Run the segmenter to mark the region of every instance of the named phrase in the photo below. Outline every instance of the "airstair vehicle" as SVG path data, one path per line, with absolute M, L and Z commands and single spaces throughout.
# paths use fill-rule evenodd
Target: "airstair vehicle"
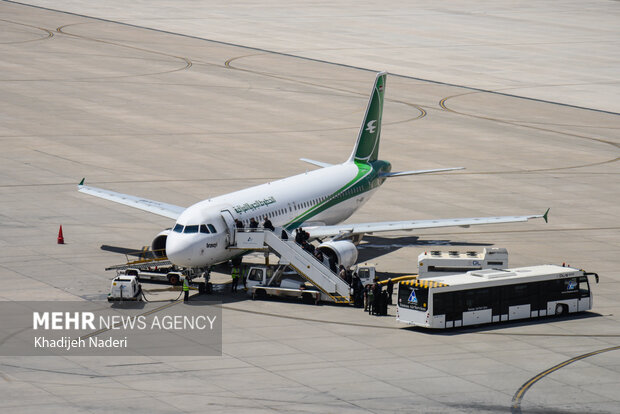
M 284 240 L 279 237 L 277 232 L 265 231 L 261 229 L 237 229 L 234 239 L 236 243 L 228 248 L 244 251 L 257 251 L 272 252 L 280 258 L 279 264 L 289 266 L 293 269 L 302 277 L 313 285 L 321 292 L 324 299 L 339 303 L 350 303 L 350 285 L 330 269 L 329 265 L 316 259 L 313 255 L 305 250 L 291 238 Z

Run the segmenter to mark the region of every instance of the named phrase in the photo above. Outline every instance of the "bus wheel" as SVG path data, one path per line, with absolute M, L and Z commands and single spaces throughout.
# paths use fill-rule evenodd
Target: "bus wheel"
M 556 307 L 555 314 L 558 316 L 562 316 L 568 313 L 568 310 L 566 305 L 561 304 L 557 304 Z

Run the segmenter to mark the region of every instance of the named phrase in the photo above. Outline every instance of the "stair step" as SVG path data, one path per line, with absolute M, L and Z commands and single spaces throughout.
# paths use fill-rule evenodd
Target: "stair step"
M 334 298 L 335 303 L 350 303 L 350 301 L 349 299 L 339 295 L 335 295 L 335 294 L 331 296 Z

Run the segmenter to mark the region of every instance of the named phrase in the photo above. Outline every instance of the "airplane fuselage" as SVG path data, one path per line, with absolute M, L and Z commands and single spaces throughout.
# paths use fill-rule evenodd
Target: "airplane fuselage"
M 177 265 L 191 267 L 204 267 L 226 261 L 240 253 L 227 247 L 233 242 L 235 220 L 241 220 L 246 228 L 252 218 L 262 224 L 266 215 L 275 227 L 281 227 L 289 231 L 306 224 L 329 225 L 340 223 L 348 218 L 365 203 L 385 180 L 378 174 L 390 171 L 391 165 L 384 161 L 368 162 L 349 162 L 315 170 L 205 200 L 188 207 L 179 217 L 175 226 L 168 236 L 166 242 L 166 252 L 169 259 Z

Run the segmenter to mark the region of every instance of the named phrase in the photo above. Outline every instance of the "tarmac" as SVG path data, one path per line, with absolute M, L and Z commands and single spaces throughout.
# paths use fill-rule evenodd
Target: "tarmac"
M 426 72 L 410 73 L 411 50 L 392 50 L 383 67 L 379 52 L 329 49 L 329 37 L 303 38 L 304 25 L 292 32 L 287 47 L 272 41 L 293 29 L 285 17 L 273 18 L 275 7 L 260 11 L 262 27 L 247 17 L 252 4 L 212 9 L 213 14 L 238 23 L 219 37 L 213 27 L 204 35 L 199 22 L 186 26 L 191 9 L 129 5 L 127 10 L 70 2 L 38 3 L 77 14 L 0 1 L 0 143 L 0 278 L 5 282 L 1 301 L 95 301 L 105 299 L 113 275 L 103 269 L 126 259 L 112 250 L 139 249 L 172 224 L 170 220 L 78 193 L 76 186 L 83 176 L 90 185 L 184 206 L 209 197 L 315 168 L 297 160 L 304 157 L 337 164 L 350 155 L 376 70 L 389 69 L 380 155 L 399 170 L 464 166 L 466 171 L 392 179 L 349 221 L 356 222 L 506 215 L 541 214 L 550 206 L 550 222 L 426 230 L 413 233 L 367 236 L 361 246 L 360 259 L 374 262 L 385 275 L 416 272 L 418 254 L 429 249 L 479 250 L 487 246 L 507 247 L 511 266 L 564 262 L 600 274 L 592 311 L 579 315 L 440 332 L 409 328 L 389 317 L 372 317 L 357 309 L 332 305 L 313 306 L 284 301 L 253 301 L 221 291 L 211 297 L 223 301 L 223 353 L 215 357 L 0 357 L 0 410 L 8 412 L 302 412 L 466 412 L 569 412 L 614 413 L 620 410 L 620 215 L 617 5 L 570 3 L 519 11 L 502 33 L 520 29 L 543 44 L 548 31 L 551 45 L 572 28 L 553 14 L 559 6 L 571 17 L 584 10 L 579 30 L 590 31 L 587 45 L 571 37 L 558 49 L 548 45 L 535 52 L 542 62 L 528 61 L 532 48 L 497 43 L 478 54 L 451 56 L 463 69 L 436 72 L 445 62 L 445 48 L 424 47 Z M 393 32 L 380 25 L 381 41 L 392 44 L 413 20 L 421 33 L 432 15 L 447 12 L 428 5 L 425 13 L 395 20 Z M 327 6 L 315 15 L 297 3 L 290 7 L 312 24 L 330 11 L 357 33 L 356 22 L 345 19 L 348 4 Z M 477 5 L 464 22 L 449 20 L 442 25 L 463 30 L 469 20 L 509 15 L 508 9 L 488 9 L 467 1 L 458 6 Z M 485 53 L 493 56 L 493 80 L 478 71 Z M 159 298 L 176 297 L 179 293 L 158 285 L 149 293 Z M 490 35 L 484 25 L 466 29 L 478 41 Z M 587 47 L 591 53 L 575 66 L 566 61 Z M 62 225 L 66 244 L 56 244 L 58 226 Z M 534 78 L 541 88 L 526 88 Z M 347 26 L 334 36 L 347 37 Z

